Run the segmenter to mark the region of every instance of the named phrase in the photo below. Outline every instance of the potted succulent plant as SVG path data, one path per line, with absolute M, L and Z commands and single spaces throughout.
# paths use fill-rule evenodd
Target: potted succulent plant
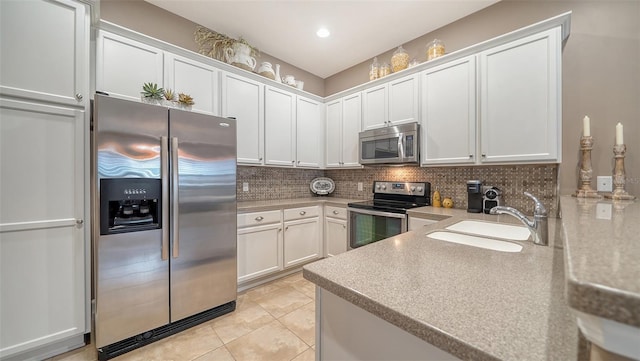
M 143 90 L 141 93 L 141 99 L 143 102 L 155 104 L 161 104 L 164 93 L 164 89 L 160 87 L 155 83 L 148 82 L 150 83 L 144 83 L 142 88 Z
M 183 93 L 179 93 L 178 96 L 178 103 L 180 107 L 187 110 L 191 110 L 192 105 L 196 104 L 195 103 L 193 99 L 190 95 Z

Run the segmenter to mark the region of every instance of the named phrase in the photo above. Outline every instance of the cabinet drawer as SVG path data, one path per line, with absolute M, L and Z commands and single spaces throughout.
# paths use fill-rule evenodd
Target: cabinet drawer
M 237 226 L 238 228 L 242 227 L 253 226 L 272 223 L 281 222 L 281 210 L 274 210 L 272 211 L 268 211 L 258 212 L 239 214 L 237 216 Z
M 284 209 L 284 220 L 287 221 L 292 220 L 319 216 L 319 206 L 310 206 L 308 207 L 304 207 L 288 209 Z
M 328 217 L 336 218 L 341 219 L 346 219 L 346 216 L 347 212 L 346 208 L 341 207 L 329 206 L 325 206 L 325 216 Z

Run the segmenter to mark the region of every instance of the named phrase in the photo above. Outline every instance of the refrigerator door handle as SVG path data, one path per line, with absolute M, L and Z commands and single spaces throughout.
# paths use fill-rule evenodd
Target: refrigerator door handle
M 172 257 L 176 259 L 179 255 L 179 233 L 178 229 L 179 221 L 179 188 L 178 165 L 178 137 L 171 137 L 171 179 L 172 193 L 171 210 L 172 248 Z
M 169 170 L 168 155 L 169 151 L 168 146 L 168 137 L 162 135 L 161 140 L 160 158 L 161 180 L 162 214 L 161 224 L 162 228 L 162 237 L 161 260 L 168 260 L 169 248 L 169 227 L 168 218 L 169 216 L 167 211 L 169 203 L 169 183 L 168 176 Z

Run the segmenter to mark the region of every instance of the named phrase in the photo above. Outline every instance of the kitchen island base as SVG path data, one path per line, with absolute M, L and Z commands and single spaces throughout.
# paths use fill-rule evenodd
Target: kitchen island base
M 444 360 L 461 360 L 454 356 L 432 345 L 351 303 L 320 287 L 316 287 L 316 360 Z

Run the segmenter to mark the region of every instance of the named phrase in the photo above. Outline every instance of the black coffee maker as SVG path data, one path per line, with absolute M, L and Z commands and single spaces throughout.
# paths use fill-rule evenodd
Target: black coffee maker
M 467 180 L 468 202 L 468 207 L 467 212 L 472 213 L 483 213 L 483 198 L 482 181 L 478 180 Z

